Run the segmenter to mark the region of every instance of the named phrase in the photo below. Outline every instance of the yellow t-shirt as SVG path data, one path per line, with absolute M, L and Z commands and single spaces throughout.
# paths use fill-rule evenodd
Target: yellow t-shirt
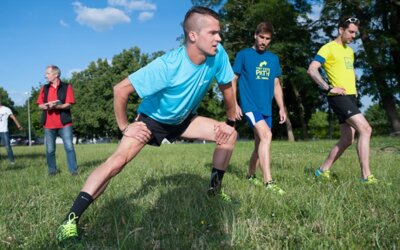
M 320 49 L 314 59 L 316 61 L 321 63 L 328 76 L 329 84 L 335 87 L 341 87 L 345 89 L 347 95 L 356 95 L 355 74 L 353 65 L 354 61 L 354 53 L 352 48 L 346 45 L 341 45 L 334 41 L 331 41 L 320 48 Z

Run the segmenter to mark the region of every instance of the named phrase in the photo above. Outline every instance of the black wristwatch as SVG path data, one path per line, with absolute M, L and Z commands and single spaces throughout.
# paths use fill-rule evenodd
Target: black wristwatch
M 235 127 L 236 123 L 236 121 L 234 120 L 227 119 L 226 122 L 226 124 L 232 127 Z
M 333 88 L 329 85 L 328 89 L 326 91 L 327 94 L 330 93 L 330 92 Z

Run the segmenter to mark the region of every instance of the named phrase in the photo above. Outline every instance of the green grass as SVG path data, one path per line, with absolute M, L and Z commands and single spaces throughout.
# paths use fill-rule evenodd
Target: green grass
M 146 147 L 135 160 L 128 164 L 122 173 L 114 178 L 106 191 L 85 213 L 80 222 L 83 241 L 76 247 L 82 249 L 288 249 L 369 249 L 373 248 L 400 249 L 400 192 L 399 188 L 400 138 L 373 138 L 371 148 L 371 168 L 374 175 L 384 183 L 376 186 L 366 186 L 359 184 L 360 172 L 355 147 L 350 147 L 332 169 L 336 183 L 318 183 L 313 177 L 313 172 L 326 156 L 335 141 L 316 141 L 291 143 L 274 141 L 272 145 L 272 175 L 287 193 L 282 197 L 265 192 L 263 188 L 251 186 L 244 179 L 250 154 L 253 146 L 253 142 L 237 142 L 229 169 L 224 179 L 224 191 L 232 196 L 232 203 L 227 203 L 206 196 L 210 173 L 213 144 L 186 144 L 164 145 L 160 148 Z M 13 147 L 17 164 L 8 167 L 4 148 L 0 148 L 1 157 L 0 170 L 0 249 L 56 249 L 55 230 L 68 211 L 89 173 L 112 153 L 117 144 L 76 145 L 80 175 L 74 178 L 68 173 L 63 147 L 57 146 L 57 161 L 62 174 L 48 178 L 44 146 L 24 147 Z

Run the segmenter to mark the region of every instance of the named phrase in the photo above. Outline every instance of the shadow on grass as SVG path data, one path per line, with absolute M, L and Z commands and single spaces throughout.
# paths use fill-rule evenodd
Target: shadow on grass
M 192 174 L 177 174 L 143 180 L 143 184 L 138 190 L 127 197 L 114 199 L 101 208 L 97 217 L 93 219 L 94 224 L 90 225 L 85 219 L 81 220 L 81 225 L 88 224 L 85 229 L 83 240 L 86 248 L 148 249 L 177 249 L 230 248 L 232 220 L 236 209 L 236 202 L 227 203 L 217 197 L 207 197 L 208 180 Z

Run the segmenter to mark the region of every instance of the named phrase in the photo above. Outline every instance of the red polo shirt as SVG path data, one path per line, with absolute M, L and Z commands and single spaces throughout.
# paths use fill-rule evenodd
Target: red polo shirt
M 47 112 L 47 116 L 45 125 L 42 127 L 49 129 L 55 129 L 62 128 L 65 126 L 71 126 L 72 124 L 73 123 L 68 123 L 64 125 L 63 125 L 61 121 L 60 112 L 57 108 L 53 110 L 48 110 Z M 58 87 L 59 89 L 60 84 L 56 87 L 54 87 L 51 83 L 50 85 L 48 95 L 48 102 L 58 100 L 57 93 Z M 71 85 L 68 85 L 67 90 L 65 103 L 75 104 L 74 94 Z M 44 98 L 44 87 L 42 86 L 37 100 L 37 104 L 43 104 L 45 103 Z

